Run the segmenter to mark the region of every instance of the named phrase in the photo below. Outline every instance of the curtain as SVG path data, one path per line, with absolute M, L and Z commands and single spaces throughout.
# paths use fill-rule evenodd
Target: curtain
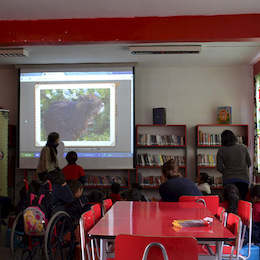
M 257 74 L 255 77 L 255 101 L 255 136 L 254 143 L 255 147 L 254 162 L 254 175 L 260 177 L 260 74 Z

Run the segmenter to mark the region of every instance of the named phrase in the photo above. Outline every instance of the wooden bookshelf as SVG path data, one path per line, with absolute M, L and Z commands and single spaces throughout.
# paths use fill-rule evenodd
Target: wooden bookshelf
M 168 161 L 169 159 L 174 158 L 179 164 L 180 169 L 183 176 L 187 177 L 186 160 L 186 125 L 136 125 L 136 181 L 140 183 L 143 188 L 157 188 L 161 183 L 161 168 L 164 162 Z
M 225 130 L 231 130 L 237 137 L 238 141 L 248 146 L 249 141 L 248 140 L 248 125 L 242 124 L 223 125 L 217 124 L 201 124 L 196 126 L 196 171 L 198 176 L 202 172 L 207 172 L 212 179 L 213 183 L 212 185 L 212 189 L 222 189 L 222 175 L 217 171 L 216 166 L 216 157 L 218 149 L 221 147 L 221 133 Z

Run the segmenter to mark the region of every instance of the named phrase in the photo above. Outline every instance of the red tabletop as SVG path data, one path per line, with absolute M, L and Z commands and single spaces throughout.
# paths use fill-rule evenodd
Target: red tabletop
M 152 236 L 193 236 L 199 241 L 225 241 L 234 240 L 235 236 L 218 221 L 207 208 L 196 203 L 190 202 L 138 202 L 118 201 L 113 206 L 106 214 L 88 233 L 90 237 L 107 238 L 114 238 L 119 234 L 130 234 Z M 172 226 L 172 220 L 197 219 L 202 219 L 205 217 L 213 217 L 213 224 L 209 227 L 184 227 L 178 231 L 174 230 Z

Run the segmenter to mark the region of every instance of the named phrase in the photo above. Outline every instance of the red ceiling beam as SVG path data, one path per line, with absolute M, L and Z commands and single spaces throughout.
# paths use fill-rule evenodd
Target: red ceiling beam
M 8 21 L 0 21 L 0 46 L 52 45 L 77 44 L 116 43 L 143 43 L 184 42 L 207 42 L 230 41 L 260 41 L 260 14 L 242 14 L 240 15 L 195 16 L 156 17 L 115 18 L 77 19 L 45 20 L 32 20 L 22 21 L 18 20 Z

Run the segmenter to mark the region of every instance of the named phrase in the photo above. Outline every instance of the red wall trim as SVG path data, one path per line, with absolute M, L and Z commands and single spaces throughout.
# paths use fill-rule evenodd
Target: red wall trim
M 197 16 L 156 17 L 117 18 L 76 19 L 19 21 L 18 20 L 10 21 L 0 21 L 0 46 L 50 45 L 75 44 L 119 43 L 123 43 L 178 42 L 204 42 L 208 41 L 212 42 L 223 41 L 256 41 L 260 40 L 260 32 L 259 28 L 260 22 L 260 14 L 242 14 L 240 15 Z

